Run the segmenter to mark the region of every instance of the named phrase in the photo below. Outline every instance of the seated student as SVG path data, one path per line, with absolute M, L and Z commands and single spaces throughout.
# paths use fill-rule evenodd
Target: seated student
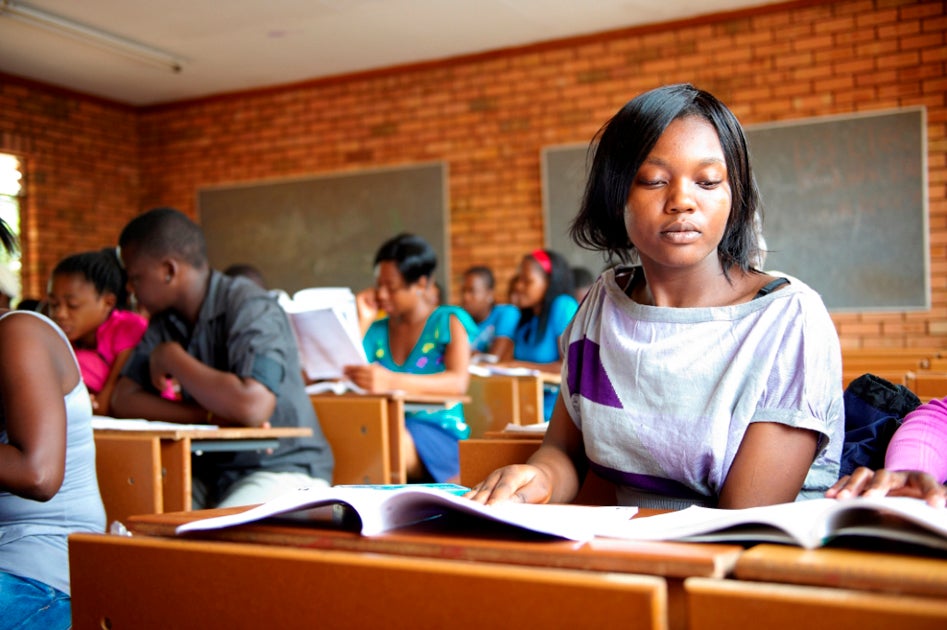
M 0 628 L 69 629 L 71 613 L 67 536 L 76 532 L 102 533 L 105 528 L 105 514 L 97 483 L 90 400 L 68 340 L 50 320 L 35 312 L 0 309 Z M 0 243 L 9 251 L 16 243 L 8 226 L 0 220 Z
M 947 398 L 932 400 L 919 406 L 905 417 L 900 427 L 894 432 L 885 454 L 885 468 L 877 471 L 864 467 L 856 468 L 851 475 L 844 476 L 826 492 L 826 496 L 833 498 L 847 498 L 860 495 L 873 496 L 909 496 L 923 499 L 932 506 L 943 507 L 947 504 L 947 489 L 944 485 L 947 480 Z
M 666 86 L 644 93 L 627 104 L 601 129 L 583 202 L 571 232 L 579 245 L 602 251 L 627 262 L 634 251 L 641 267 L 607 270 L 598 278 L 563 337 L 562 391 L 541 448 L 523 465 L 506 467 L 492 473 L 469 495 L 479 501 L 568 502 L 574 498 L 587 468 L 616 485 L 618 503 L 653 508 L 675 509 L 695 504 L 737 509 L 821 496 L 838 476 L 843 430 L 841 355 L 836 330 L 819 296 L 802 283 L 771 277 L 749 266 L 756 249 L 753 215 L 760 204 L 743 132 L 734 114 L 712 95 L 686 84 Z
M 120 236 L 120 255 L 128 275 L 130 287 L 151 316 L 148 329 L 123 370 L 112 399 L 112 413 L 118 417 L 134 417 L 175 422 L 248 426 L 307 427 L 314 431 L 311 437 L 281 439 L 279 447 L 271 452 L 205 453 L 193 459 L 193 503 L 195 508 L 242 505 L 261 502 L 299 486 L 331 483 L 333 463 L 331 451 L 321 430 L 302 381 L 297 347 L 286 315 L 277 302 L 246 278 L 231 278 L 209 268 L 202 230 L 180 211 L 162 207 L 141 214 L 126 225 Z M 174 379 L 182 388 L 178 402 L 158 396 L 168 379 Z
M 520 317 L 518 308 L 510 304 L 496 304 L 495 295 L 495 279 L 491 270 L 484 266 L 474 266 L 464 272 L 461 299 L 461 306 L 471 317 L 477 325 L 477 333 L 471 344 L 472 352 L 488 354 L 498 357 L 508 355 L 513 343 L 512 338 Z
M 550 250 L 538 249 L 523 257 L 517 276 L 517 285 L 516 289 L 520 318 L 513 335 L 512 349 L 500 356 L 501 362 L 556 373 L 560 371 L 562 357 L 560 353 L 559 338 L 576 312 L 578 304 L 573 296 L 572 271 L 564 257 Z M 544 393 L 544 417 L 547 421 L 551 416 L 559 392 L 556 386 L 546 386 Z
M 93 409 L 100 415 L 109 415 L 111 394 L 122 368 L 147 327 L 147 319 L 128 309 L 127 280 L 113 248 L 101 250 L 79 253 L 61 260 L 52 271 L 48 291 L 48 314 L 60 327 L 73 345 L 86 386 L 92 395 Z
M 448 306 L 436 307 L 429 298 L 429 289 L 437 262 L 433 248 L 419 236 L 402 234 L 384 242 L 374 258 L 376 303 L 388 316 L 373 322 L 366 332 L 363 342 L 370 365 L 345 367 L 345 374 L 353 383 L 374 394 L 401 389 L 406 392 L 457 395 L 466 394 L 469 377 L 469 336 L 474 324 L 460 308 Z M 456 404 L 449 408 L 406 413 L 406 445 L 404 453 L 409 481 L 456 481 L 459 474 L 458 441 L 469 436 L 469 428 L 464 419 L 462 405 Z

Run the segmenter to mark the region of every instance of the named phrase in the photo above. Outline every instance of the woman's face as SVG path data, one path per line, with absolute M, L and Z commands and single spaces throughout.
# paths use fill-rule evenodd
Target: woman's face
M 425 297 L 424 292 L 426 288 L 426 279 L 423 278 L 413 285 L 407 285 L 395 261 L 382 261 L 375 267 L 375 286 L 376 298 L 379 308 L 389 314 L 396 316 L 410 311 L 417 306 L 418 300 Z
M 515 291 L 517 296 L 517 306 L 523 309 L 533 309 L 538 313 L 542 306 L 548 284 L 548 278 L 537 262 L 530 256 L 525 256 L 521 262 L 518 272 Z
M 101 295 L 97 293 L 94 285 L 81 274 L 66 273 L 68 274 L 55 274 L 50 281 L 48 293 L 48 311 L 50 316 L 63 331 L 72 343 L 78 342 L 89 347 L 95 347 L 97 329 L 107 318 L 115 303 L 115 297 L 110 294 Z
M 646 270 L 652 272 L 664 270 L 692 268 L 696 266 L 719 266 L 717 248 L 724 235 L 732 204 L 732 199 L 724 153 L 717 133 L 710 123 L 700 117 L 686 117 L 672 122 L 663 133 L 639 169 L 629 192 L 625 212 L 625 225 L 629 239 L 634 245 Z

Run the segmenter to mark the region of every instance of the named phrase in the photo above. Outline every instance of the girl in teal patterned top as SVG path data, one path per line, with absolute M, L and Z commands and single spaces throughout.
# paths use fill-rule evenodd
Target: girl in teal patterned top
M 436 305 L 427 297 L 437 262 L 433 248 L 419 237 L 403 233 L 382 245 L 375 257 L 375 296 L 377 305 L 389 315 L 372 323 L 365 335 L 363 342 L 370 364 L 366 366 L 347 366 L 345 373 L 355 384 L 373 393 L 400 390 L 412 393 L 463 395 L 467 391 L 470 332 L 476 328 L 467 314 L 457 307 Z M 456 481 L 459 474 L 458 441 L 467 437 L 469 428 L 464 421 L 462 406 L 458 404 L 451 407 L 406 413 L 405 421 L 407 432 L 405 453 L 409 481 Z

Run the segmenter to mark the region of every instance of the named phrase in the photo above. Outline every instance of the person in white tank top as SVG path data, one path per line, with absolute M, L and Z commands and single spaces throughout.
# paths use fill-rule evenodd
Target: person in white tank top
M 0 629 L 30 627 L 49 629 L 68 628 L 71 622 L 67 537 L 74 532 L 104 532 L 105 516 L 96 478 L 94 444 L 91 426 L 91 402 L 67 338 L 49 319 L 37 313 L 0 309 L 0 612 Z M 0 221 L 0 244 L 9 251 L 15 247 L 15 240 L 7 225 Z

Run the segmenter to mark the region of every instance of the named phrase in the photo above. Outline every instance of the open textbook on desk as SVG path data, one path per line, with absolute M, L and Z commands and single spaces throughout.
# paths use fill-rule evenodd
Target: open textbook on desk
M 445 521 L 454 516 L 511 526 L 526 531 L 579 541 L 591 540 L 600 528 L 629 519 L 636 513 L 636 508 L 620 507 L 508 503 L 486 506 L 442 489 L 410 485 L 391 488 L 364 486 L 343 486 L 299 489 L 240 513 L 194 521 L 177 527 L 177 534 L 216 529 L 258 521 L 268 517 L 281 516 L 317 522 L 340 521 L 346 510 L 358 516 L 361 535 L 373 536 L 404 527 L 425 523 L 435 524 L 439 518 Z
M 695 507 L 627 522 L 611 524 L 606 532 L 600 529 L 599 535 L 633 540 L 712 542 L 771 542 L 795 545 L 811 549 L 845 538 L 877 539 L 947 550 L 947 509 L 933 508 L 918 499 L 899 497 L 860 497 L 846 500 L 818 499 L 736 510 Z
M 345 365 L 365 365 L 367 360 L 362 343 L 355 297 L 350 288 L 329 287 L 304 289 L 295 293 L 292 298 L 280 297 L 280 304 L 287 313 L 299 348 L 301 366 L 309 380 L 339 379 L 343 376 L 342 369 Z

